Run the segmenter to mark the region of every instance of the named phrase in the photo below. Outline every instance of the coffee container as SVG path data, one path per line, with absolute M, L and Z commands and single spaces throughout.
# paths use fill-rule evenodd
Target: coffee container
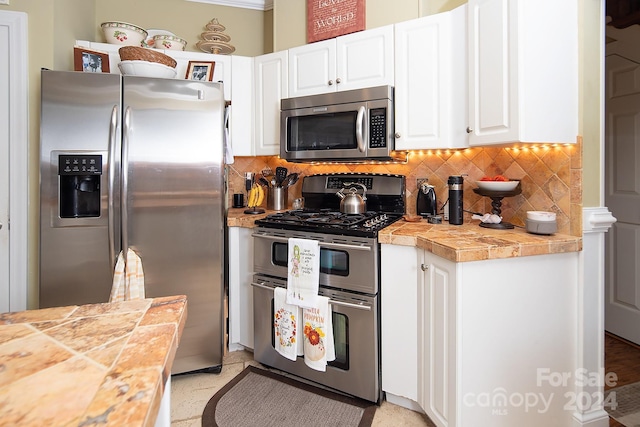
M 449 208 L 449 223 L 455 225 L 461 225 L 463 222 L 463 176 L 449 176 L 448 180 Z

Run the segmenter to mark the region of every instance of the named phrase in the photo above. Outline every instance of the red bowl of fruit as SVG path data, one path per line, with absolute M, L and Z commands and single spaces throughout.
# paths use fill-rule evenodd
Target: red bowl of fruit
M 515 189 L 518 185 L 520 181 L 513 181 L 501 175 L 496 175 L 495 177 L 491 177 L 485 176 L 480 180 L 475 182 L 480 189 L 488 191 L 510 191 Z

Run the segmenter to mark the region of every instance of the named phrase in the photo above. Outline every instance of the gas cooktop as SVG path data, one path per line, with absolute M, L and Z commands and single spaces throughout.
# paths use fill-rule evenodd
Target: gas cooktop
M 371 211 L 360 214 L 347 214 L 336 211 L 326 210 L 303 209 L 271 214 L 266 217 L 254 222 L 260 227 L 315 232 L 362 237 L 376 237 L 379 230 L 400 219 L 403 214 L 393 213 L 382 213 Z
M 363 237 L 376 237 L 379 230 L 400 219 L 405 212 L 405 177 L 401 175 L 358 173 L 344 173 L 342 174 L 322 174 L 306 176 L 303 181 L 302 192 L 305 205 L 305 209 L 275 213 L 256 221 L 255 224 L 262 227 Z M 340 212 L 340 197 L 335 193 L 351 183 L 358 183 L 366 187 L 366 212 L 358 214 L 348 214 Z

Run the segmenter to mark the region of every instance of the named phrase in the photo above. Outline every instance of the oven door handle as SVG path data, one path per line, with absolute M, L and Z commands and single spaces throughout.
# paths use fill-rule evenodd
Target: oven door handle
M 339 306 L 367 311 L 371 311 L 371 306 L 344 302 L 331 299 L 329 299 L 329 304 Z M 274 287 L 268 286 L 263 283 L 251 282 L 251 286 L 271 291 L 275 289 Z
M 366 246 L 343 244 L 335 243 L 319 242 L 320 247 L 340 249 L 347 249 L 367 251 L 371 251 L 372 248 L 370 246 Z M 283 242 L 288 242 L 288 238 L 281 237 L 275 236 L 269 236 L 258 234 L 252 234 L 252 237 L 267 239 Z

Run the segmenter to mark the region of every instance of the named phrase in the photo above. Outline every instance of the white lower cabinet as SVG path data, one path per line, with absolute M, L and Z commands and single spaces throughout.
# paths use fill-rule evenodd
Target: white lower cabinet
M 418 403 L 428 416 L 439 426 L 455 425 L 456 337 L 456 264 L 429 252 L 420 250 L 419 253 L 422 257 L 418 279 L 417 301 L 418 323 Z
M 233 351 L 248 348 L 253 349 L 254 343 L 253 308 L 253 293 L 251 284 L 253 272 L 253 246 L 252 229 L 240 227 L 228 227 L 228 253 L 229 333 L 229 350 Z
M 570 406 L 577 389 L 576 369 L 580 366 L 576 328 L 580 254 L 576 252 L 465 262 L 453 262 L 418 248 L 381 244 L 382 388 L 390 402 L 424 412 L 438 427 L 467 427 L 571 425 L 575 409 Z M 557 382 L 558 375 L 564 375 L 567 381 Z
M 416 405 L 413 409 L 417 409 L 417 370 L 418 336 L 417 328 L 418 322 L 416 301 L 417 297 L 417 278 L 422 254 L 414 247 L 381 244 L 381 298 L 382 388 L 387 394 L 387 400 L 405 406 Z M 405 400 L 400 403 L 399 399 Z

